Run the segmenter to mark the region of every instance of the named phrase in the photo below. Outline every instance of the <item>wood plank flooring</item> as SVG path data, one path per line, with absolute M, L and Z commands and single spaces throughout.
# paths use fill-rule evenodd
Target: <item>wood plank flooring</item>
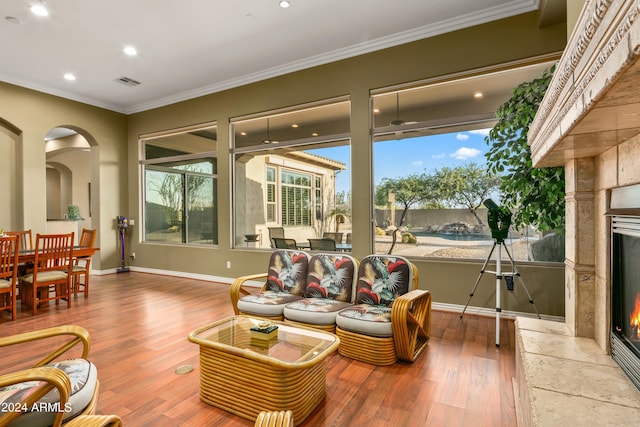
M 90 331 L 92 339 L 91 360 L 97 365 L 100 382 L 99 413 L 120 415 L 127 426 L 169 427 L 174 426 L 253 426 L 252 422 L 201 402 L 198 395 L 198 347 L 187 341 L 188 333 L 201 326 L 233 314 L 226 284 L 131 272 L 91 277 L 90 297 L 77 296 L 69 310 L 64 304 L 41 308 L 37 317 L 22 311 L 15 322 L 5 313 L 1 313 L 0 335 L 4 336 L 61 324 L 79 324 Z M 516 426 L 516 418 L 512 382 L 515 372 L 514 325 L 512 320 L 501 320 L 501 347 L 495 348 L 495 318 L 466 315 L 461 319 L 458 313 L 432 311 L 432 337 L 425 353 L 414 364 L 398 363 L 389 367 L 378 367 L 345 358 L 336 353 L 327 359 L 327 396 L 302 426 L 475 426 Z M 10 372 L 26 365 L 43 346 L 32 346 L 21 350 L 8 348 L 0 349 L 0 373 Z M 175 369 L 183 365 L 194 365 L 194 372 L 182 375 L 175 374 Z

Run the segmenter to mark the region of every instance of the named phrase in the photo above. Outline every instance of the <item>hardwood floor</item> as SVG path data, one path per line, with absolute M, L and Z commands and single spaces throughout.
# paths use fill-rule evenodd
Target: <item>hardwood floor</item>
M 188 333 L 200 326 L 233 314 L 228 294 L 228 285 L 202 281 L 131 272 L 102 276 L 92 276 L 90 297 L 77 296 L 69 310 L 64 305 L 41 308 L 37 316 L 22 311 L 13 322 L 5 311 L 0 321 L 0 335 L 4 336 L 61 324 L 78 324 L 89 330 L 92 338 L 91 360 L 97 365 L 100 382 L 99 413 L 120 415 L 127 426 L 254 426 L 252 422 L 201 402 L 198 395 L 198 346 L 187 341 Z M 458 313 L 432 311 L 432 337 L 425 353 L 414 364 L 398 363 L 389 367 L 377 367 L 342 357 L 337 352 L 327 359 L 327 396 L 302 426 L 516 426 L 516 419 L 512 382 L 515 373 L 514 325 L 512 320 L 501 320 L 501 347 L 495 348 L 495 318 L 466 315 L 461 319 Z M 27 365 L 39 351 L 37 346 L 21 349 L 0 349 L 0 372 L 5 373 Z M 194 365 L 194 372 L 182 375 L 175 374 L 175 369 L 183 365 Z

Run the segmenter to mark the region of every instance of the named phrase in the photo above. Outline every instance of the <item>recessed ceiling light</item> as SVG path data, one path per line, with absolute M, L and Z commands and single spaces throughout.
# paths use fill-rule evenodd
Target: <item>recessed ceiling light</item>
M 311 136 L 315 137 L 319 135 L 319 134 L 315 132 L 311 134 L 313 135 Z
M 125 46 L 123 50 L 124 53 L 129 56 L 136 56 L 137 54 L 138 53 L 136 48 L 132 46 Z
M 291 127 L 293 128 L 297 128 L 300 126 L 297 124 L 292 124 Z
M 44 3 L 36 3 L 30 6 L 30 8 L 31 12 L 36 15 L 44 17 L 49 15 L 49 13 Z
M 248 134 L 245 132 L 240 132 L 241 137 L 242 136 L 246 136 Z
M 291 5 L 289 1 L 285 0 L 281 0 L 279 3 L 280 7 L 284 8 L 288 8 Z
M 483 97 L 483 93 L 479 92 L 476 92 L 474 95 L 474 97 L 478 99 Z
M 374 108 L 373 111 L 374 113 L 378 113 L 381 111 L 377 108 Z
M 76 76 L 74 74 L 70 73 L 65 73 L 64 76 L 65 79 L 69 81 L 74 81 L 76 80 Z

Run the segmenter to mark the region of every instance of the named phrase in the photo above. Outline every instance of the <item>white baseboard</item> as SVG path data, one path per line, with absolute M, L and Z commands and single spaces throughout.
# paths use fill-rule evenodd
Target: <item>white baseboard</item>
M 444 303 L 432 302 L 432 309 L 442 311 L 462 313 L 465 306 L 461 305 Z M 495 308 L 491 308 L 468 306 L 464 314 L 470 314 L 490 317 L 494 317 L 496 312 Z M 506 310 L 501 310 L 501 317 L 508 319 L 514 319 L 517 317 L 526 317 L 537 318 L 536 313 L 510 311 Z M 564 322 L 564 317 L 547 315 L 543 314 L 539 316 L 544 320 Z
M 224 277 L 176 271 L 146 268 L 133 266 L 129 266 L 129 271 L 177 277 L 181 277 L 199 280 L 223 283 L 231 284 L 235 278 Z M 489 308 L 468 306 L 464 314 L 470 314 L 491 317 L 495 317 L 495 308 Z M 433 302 L 432 309 L 442 311 L 462 313 L 463 305 Z M 503 310 L 501 316 L 507 319 L 514 319 L 518 316 L 536 318 L 535 313 L 518 312 Z M 108 270 L 92 270 L 90 274 L 99 275 L 113 274 L 117 273 L 118 269 L 110 269 Z M 541 315 L 542 320 L 547 320 L 563 322 L 565 317 L 545 315 Z M 248 281 L 245 285 L 253 287 L 261 287 L 264 283 L 257 281 Z
M 192 273 L 177 271 L 156 269 L 132 266 L 128 266 L 129 271 L 177 277 L 189 278 L 191 279 L 215 282 L 231 284 L 235 278 Z M 91 270 L 91 275 L 102 275 L 118 273 L 118 268 L 103 270 Z M 262 286 L 262 283 L 254 281 L 248 281 L 247 286 Z

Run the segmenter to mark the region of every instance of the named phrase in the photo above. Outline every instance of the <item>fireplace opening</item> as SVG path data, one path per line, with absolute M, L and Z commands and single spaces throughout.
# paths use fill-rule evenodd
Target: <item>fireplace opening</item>
M 612 283 L 612 294 L 611 355 L 640 391 L 640 217 L 612 216 L 612 256 L 611 261 Z

